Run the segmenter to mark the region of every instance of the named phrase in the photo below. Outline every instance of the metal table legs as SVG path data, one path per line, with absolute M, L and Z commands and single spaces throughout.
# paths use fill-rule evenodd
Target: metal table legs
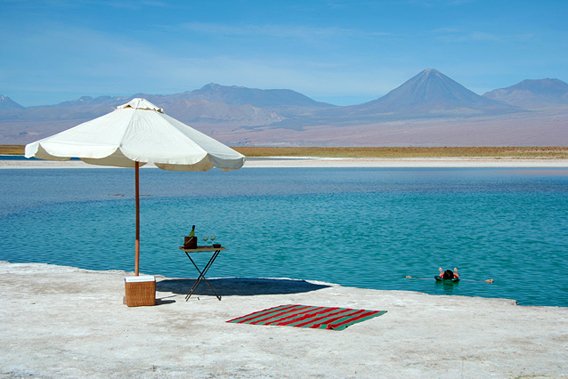
M 216 250 L 202 271 L 201 271 L 186 250 L 185 252 L 186 254 L 200 275 L 193 284 L 189 292 L 185 298 L 187 302 L 191 296 L 197 288 L 202 280 L 205 281 L 215 296 L 221 301 L 221 296 L 217 295 L 212 287 L 205 277 L 205 275 L 219 254 L 221 250 Z

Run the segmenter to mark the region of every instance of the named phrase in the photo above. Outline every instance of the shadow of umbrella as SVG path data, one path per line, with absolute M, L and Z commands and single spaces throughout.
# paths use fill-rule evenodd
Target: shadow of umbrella
M 284 279 L 254 278 L 218 278 L 216 279 L 206 279 L 220 296 L 243 296 L 266 295 L 285 294 L 302 293 L 314 291 L 330 287 L 330 285 L 312 283 L 304 280 Z M 165 279 L 156 282 L 156 290 L 159 292 L 171 292 L 177 294 L 187 294 L 189 291 L 195 279 Z M 201 282 L 193 294 L 196 295 L 213 295 L 206 283 Z

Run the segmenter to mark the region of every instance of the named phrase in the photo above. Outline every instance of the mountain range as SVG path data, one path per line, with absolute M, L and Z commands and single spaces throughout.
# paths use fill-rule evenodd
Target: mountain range
M 494 90 L 486 93 L 483 96 L 489 99 L 500 101 L 509 104 L 531 110 L 536 110 L 546 108 L 553 108 L 560 105 L 564 106 L 568 105 L 568 84 L 557 79 L 547 79 L 537 80 L 525 80 L 515 85 L 506 88 Z
M 0 96 L 0 144 L 24 144 L 55 133 L 104 114 L 136 97 L 143 97 L 165 110 L 170 115 L 226 143 L 236 145 L 370 146 L 421 146 L 568 145 L 568 84 L 556 79 L 525 80 L 510 87 L 497 89 L 480 96 L 435 69 L 426 69 L 380 98 L 361 104 L 349 106 L 338 106 L 316 101 L 300 93 L 287 89 L 262 90 L 236 86 L 224 86 L 212 83 L 196 90 L 170 95 L 136 94 L 129 97 L 86 97 L 53 105 L 24 107 L 5 96 Z

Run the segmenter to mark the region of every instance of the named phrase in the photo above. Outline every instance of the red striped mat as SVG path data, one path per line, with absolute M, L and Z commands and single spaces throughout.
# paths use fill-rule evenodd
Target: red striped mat
M 281 305 L 275 307 L 256 312 L 240 317 L 226 321 L 233 323 L 245 323 L 259 325 L 278 325 L 324 329 L 342 330 L 349 326 L 381 315 L 388 311 L 380 311 L 331 307 L 321 307 L 298 305 Z

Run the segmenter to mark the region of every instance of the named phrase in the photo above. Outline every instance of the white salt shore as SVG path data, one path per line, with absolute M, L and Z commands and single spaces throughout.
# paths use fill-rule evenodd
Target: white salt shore
M 463 158 L 459 157 L 437 158 L 398 158 L 394 159 L 386 158 L 328 158 L 306 157 L 272 157 L 268 158 L 249 158 L 245 164 L 244 168 L 291 167 L 417 167 L 527 167 L 543 168 L 568 167 L 568 159 L 549 159 L 545 158 L 537 159 L 501 158 Z M 90 165 L 78 160 L 68 161 L 15 160 L 0 160 L 0 169 L 28 168 L 32 169 L 45 168 L 110 168 L 107 166 Z M 142 167 L 155 167 L 153 164 Z
M 254 158 L 247 160 L 245 167 L 359 167 L 414 167 L 418 168 L 425 167 L 534 167 L 568 167 L 568 160 L 564 159 L 527 159 L 505 158 L 464 158 L 458 157 L 436 158 L 325 158 L 303 157 L 295 158 L 281 157 L 283 158 L 274 157 L 272 158 Z
M 157 277 L 157 306 L 129 307 L 123 304 L 124 278 L 132 274 L 119 271 L 89 271 L 76 268 L 42 264 L 13 264 L 0 261 L 0 294 L 3 300 L 0 309 L 0 377 L 145 378 L 189 377 L 194 378 L 287 378 L 310 377 L 335 378 L 469 378 L 568 377 L 568 308 L 520 306 L 513 300 L 450 296 L 436 296 L 412 292 L 367 290 L 317 282 L 281 279 L 215 279 L 210 282 L 223 297 L 219 302 L 203 283 L 187 303 L 184 297 L 191 283 L 187 280 Z M 293 304 L 378 310 L 387 310 L 386 314 L 351 326 L 342 331 L 226 323 L 230 319 L 282 304 Z

